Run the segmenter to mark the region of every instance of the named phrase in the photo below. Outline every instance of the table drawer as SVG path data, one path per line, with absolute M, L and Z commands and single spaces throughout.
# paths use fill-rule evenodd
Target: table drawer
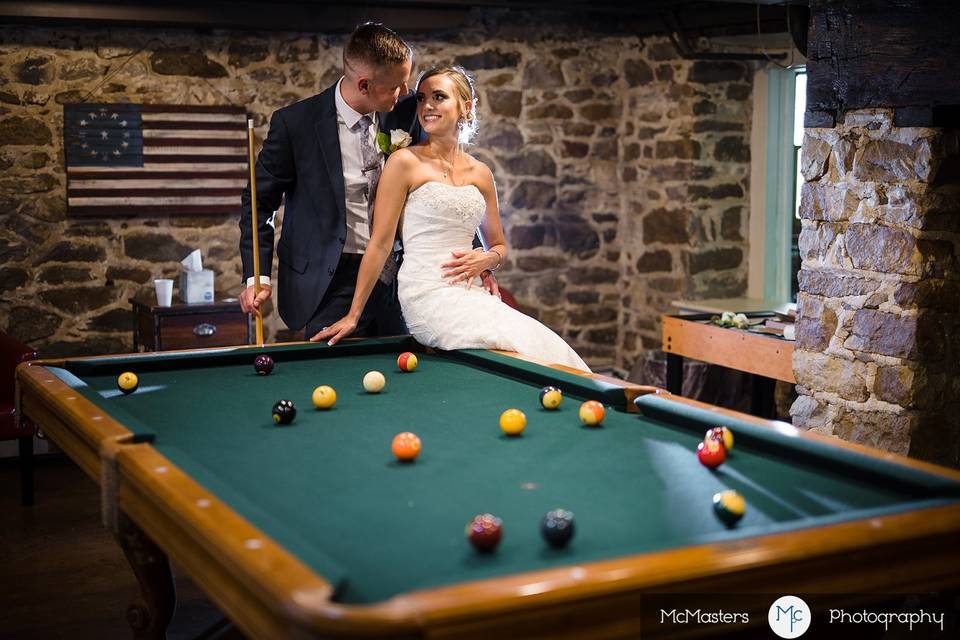
M 159 321 L 159 330 L 157 350 L 185 349 L 222 346 L 241 345 L 248 343 L 248 316 L 242 313 L 228 312 L 227 313 L 197 314 L 161 317 Z

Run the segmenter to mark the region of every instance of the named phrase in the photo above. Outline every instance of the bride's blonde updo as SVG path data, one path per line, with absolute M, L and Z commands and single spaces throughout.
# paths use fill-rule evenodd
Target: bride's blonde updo
M 439 75 L 444 75 L 452 80 L 456 89 L 456 96 L 461 115 L 458 125 L 460 130 L 459 143 L 469 143 L 478 131 L 478 122 L 477 111 L 478 99 L 473 80 L 463 68 L 457 65 L 437 65 L 423 72 L 419 77 L 417 83 L 417 92 L 419 93 L 422 83 L 428 78 Z

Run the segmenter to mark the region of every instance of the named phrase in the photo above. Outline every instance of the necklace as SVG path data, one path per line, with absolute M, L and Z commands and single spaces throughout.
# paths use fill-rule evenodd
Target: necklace
M 448 166 L 444 164 L 444 160 L 438 152 L 437 156 L 436 156 L 440 164 L 442 174 L 445 181 L 448 180 L 452 182 L 452 178 L 449 177 L 453 172 L 453 166 L 455 161 L 456 155 L 456 151 L 454 155 L 454 160 L 450 162 Z

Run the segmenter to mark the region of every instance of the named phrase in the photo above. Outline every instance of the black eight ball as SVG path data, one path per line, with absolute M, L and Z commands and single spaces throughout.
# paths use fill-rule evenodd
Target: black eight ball
M 575 530 L 573 513 L 564 509 L 556 509 L 548 512 L 544 517 L 541 524 L 541 533 L 549 545 L 555 548 L 561 548 L 566 546 L 572 538 Z
M 293 402 L 289 400 L 283 399 L 275 403 L 272 412 L 273 420 L 278 424 L 287 425 L 293 422 L 296 415 L 296 409 Z
M 274 362 L 271 356 L 264 354 L 256 355 L 254 362 L 254 368 L 258 375 L 267 375 L 271 373 L 274 367 Z

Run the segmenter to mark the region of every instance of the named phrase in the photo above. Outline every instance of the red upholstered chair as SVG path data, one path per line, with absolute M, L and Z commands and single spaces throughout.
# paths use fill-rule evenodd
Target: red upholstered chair
M 502 301 L 509 306 L 519 311 L 521 310 L 516 300 L 512 294 L 506 289 L 500 286 L 499 290 Z
M 19 363 L 37 358 L 37 352 L 6 334 L 0 333 L 0 440 L 18 439 L 19 443 L 19 457 L 21 492 L 21 501 L 24 506 L 31 506 L 33 502 L 33 439 L 34 431 L 32 425 L 24 425 L 24 428 L 18 428 L 14 403 L 15 369 Z

